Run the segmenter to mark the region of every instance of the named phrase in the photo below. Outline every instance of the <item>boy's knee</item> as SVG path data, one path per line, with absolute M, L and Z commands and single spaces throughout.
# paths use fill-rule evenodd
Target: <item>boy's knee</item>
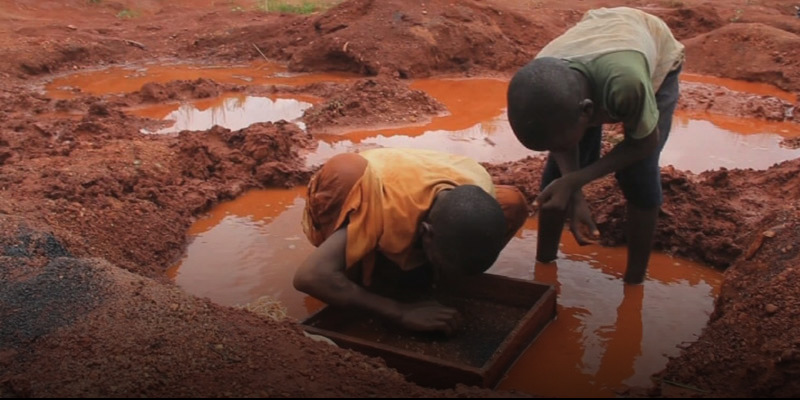
M 656 168 L 635 169 L 631 168 L 617 172 L 615 176 L 626 200 L 631 204 L 639 208 L 645 209 L 660 206 L 663 202 L 663 196 L 660 177 L 660 171 L 657 166 Z
M 527 200 L 524 195 L 517 187 L 504 185 L 498 185 L 496 188 L 496 197 L 501 206 L 506 220 L 507 228 L 507 235 L 512 236 L 523 226 L 529 215 L 529 209 Z

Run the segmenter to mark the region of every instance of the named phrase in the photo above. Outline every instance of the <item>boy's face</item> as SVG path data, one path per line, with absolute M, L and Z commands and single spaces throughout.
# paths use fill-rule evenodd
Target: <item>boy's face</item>
M 536 141 L 530 146 L 532 150 L 541 151 L 553 151 L 560 152 L 572 150 L 577 147 L 584 133 L 589 126 L 583 118 L 570 124 L 558 124 L 548 128 L 540 135 L 542 139 Z
M 559 152 L 568 151 L 577 147 L 594 116 L 594 103 L 589 99 L 575 100 L 575 108 L 566 107 L 551 113 L 535 128 L 536 132 L 523 132 L 522 134 L 515 132 L 526 147 L 536 151 L 554 151 Z
M 460 279 L 463 275 L 463 270 L 456 260 L 447 257 L 442 249 L 436 246 L 433 239 L 433 232 L 431 226 L 427 225 L 422 234 L 422 243 L 425 254 L 428 261 L 432 266 L 434 283 L 451 283 Z
M 560 135 L 556 135 L 556 142 L 551 150 L 554 151 L 568 151 L 577 148 L 582 138 L 588 127 L 588 124 L 582 119 L 571 126 L 563 130 Z
M 499 249 L 494 254 L 494 258 L 489 265 L 479 265 L 475 263 L 487 261 L 485 257 L 480 257 L 481 261 L 466 254 L 470 252 L 458 251 L 455 253 L 449 249 L 443 248 L 441 243 L 437 244 L 433 238 L 433 229 L 427 222 L 423 222 L 424 227 L 421 238 L 423 250 L 428 261 L 432 268 L 433 277 L 433 282 L 440 286 L 456 285 L 460 281 L 466 277 L 477 273 L 468 271 L 486 270 L 499 254 Z M 492 250 L 485 249 L 487 252 Z

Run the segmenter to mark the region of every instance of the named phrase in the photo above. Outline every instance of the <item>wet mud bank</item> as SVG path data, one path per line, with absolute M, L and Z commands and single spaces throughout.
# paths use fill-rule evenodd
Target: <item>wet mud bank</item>
M 230 199 L 253 187 L 297 185 L 310 177 L 298 153 L 308 141 L 307 135 L 291 123 L 265 123 L 234 131 L 218 127 L 206 132 L 183 132 L 175 136 L 144 135 L 130 128 L 131 117 L 109 117 L 89 115 L 79 122 L 69 121 L 26 124 L 30 132 L 3 134 L 7 155 L 1 168 L 0 180 L 4 195 L 0 211 L 12 215 L 26 215 L 54 226 L 62 238 L 76 254 L 100 257 L 150 277 L 162 276 L 164 266 L 180 255 L 185 241 L 185 232 L 193 217 L 222 200 Z M 135 140 L 117 138 L 124 131 Z
M 46 227 L 33 225 L 23 219 L 1 217 L 3 251 L 0 260 L 0 296 L 3 306 L 0 310 L 4 322 L 0 331 L 4 340 L 0 344 L 0 364 L 3 368 L 0 391 L 4 397 L 70 397 L 78 394 L 88 397 L 192 397 L 196 396 L 267 397 L 356 397 L 386 393 L 397 390 L 414 397 L 455 397 L 462 393 L 488 395 L 492 392 L 465 388 L 448 391 L 434 391 L 410 384 L 398 372 L 386 368 L 382 361 L 313 340 L 303 335 L 297 324 L 289 321 L 280 322 L 249 311 L 219 306 L 207 300 L 191 296 L 177 288 L 117 267 L 103 259 L 77 257 L 65 249 Z

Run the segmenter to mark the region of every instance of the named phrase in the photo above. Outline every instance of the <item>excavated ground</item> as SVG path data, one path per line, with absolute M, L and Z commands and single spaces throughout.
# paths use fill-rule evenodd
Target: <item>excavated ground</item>
M 620 5 L 624 2 L 591 0 L 579 2 L 482 0 L 406 2 L 401 0 L 322 2 L 332 8 L 308 15 L 265 13 L 248 1 L 41 1 L 1 0 L 0 5 L 0 343 L 0 397 L 241 397 L 245 396 L 316 397 L 489 397 L 510 395 L 468 386 L 441 391 L 412 385 L 383 362 L 309 339 L 294 322 L 278 322 L 250 311 L 220 306 L 182 292 L 163 273 L 184 252 L 188 225 L 210 207 L 252 188 L 301 185 L 311 176 L 300 154 L 312 144 L 311 133 L 421 121 L 447 111 L 433 98 L 408 88 L 406 79 L 433 76 L 508 76 L 591 7 Z M 765 170 L 720 170 L 694 174 L 665 167 L 663 174 L 665 201 L 655 243 L 659 249 L 726 269 L 723 287 L 707 329 L 659 374 L 665 384 L 649 389 L 647 396 L 800 396 L 800 297 L 799 244 L 800 160 L 790 160 Z M 772 84 L 797 95 L 800 90 L 800 25 L 792 1 L 688 1 L 625 2 L 663 17 L 688 48 L 685 71 Z M 264 56 L 285 63 L 291 71 L 341 71 L 367 76 L 354 82 L 309 84 L 297 87 L 236 85 L 205 79 L 148 84 L 134 93 L 97 95 L 75 91 L 70 99 L 53 99 L 40 89 L 53 77 L 75 71 L 124 64 L 191 62 L 228 65 L 258 61 Z M 321 99 L 306 115 L 308 133 L 287 122 L 261 123 L 239 130 L 221 128 L 170 135 L 143 135 L 139 129 L 157 127 L 160 122 L 123 112 L 129 106 L 211 97 L 225 92 L 306 94 Z M 684 86 L 680 109 L 799 123 L 798 103 L 770 96 L 743 95 L 711 85 L 688 83 Z M 624 203 L 612 177 L 591 184 L 586 191 L 606 244 L 621 244 Z M 533 158 L 489 167 L 497 182 L 518 185 L 531 200 L 537 195 L 542 159 Z

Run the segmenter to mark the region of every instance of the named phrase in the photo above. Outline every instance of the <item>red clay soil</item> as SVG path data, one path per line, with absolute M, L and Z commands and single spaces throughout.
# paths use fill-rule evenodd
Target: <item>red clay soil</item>
M 254 11 L 251 2 L 181 0 L 118 2 L 0 0 L 0 264 L 0 397 L 223 397 L 266 396 L 291 397 L 484 397 L 509 395 L 471 387 L 440 391 L 413 386 L 379 360 L 310 340 L 291 322 L 277 322 L 247 311 L 219 306 L 184 293 L 164 276 L 164 270 L 184 252 L 188 225 L 204 211 L 251 188 L 303 184 L 309 176 L 300 154 L 311 142 L 310 135 L 285 122 L 257 124 L 235 132 L 221 128 L 162 136 L 139 133 L 159 122 L 125 114 L 125 106 L 211 96 L 226 91 L 280 91 L 286 88 L 229 87 L 212 81 L 184 81 L 148 86 L 133 95 L 79 96 L 71 100 L 52 100 L 40 92 L 41 85 L 55 74 L 122 63 L 188 61 L 230 64 L 261 59 L 254 44 L 268 57 L 285 62 L 295 71 L 346 71 L 379 76 L 373 89 L 408 94 L 393 77 L 506 75 L 528 61 L 546 43 L 576 21 L 588 7 L 623 4 L 611 1 L 544 1 L 529 3 L 489 0 L 407 2 L 352 0 L 311 16 Z M 696 175 L 670 169 L 663 170 L 665 198 L 656 247 L 726 269 L 726 280 L 707 330 L 668 365 L 651 396 L 800 396 L 798 323 L 798 209 L 800 160 L 790 160 L 766 171 L 722 170 Z M 791 0 L 734 3 L 730 1 L 624 1 L 664 17 L 688 48 L 687 71 L 770 83 L 800 92 L 800 23 Z M 792 107 L 772 97 L 747 97 L 698 84 L 687 88 L 681 108 L 776 119 Z M 622 244 L 624 202 L 612 178 L 605 178 L 585 190 L 607 244 Z M 398 109 L 381 109 L 389 102 L 379 96 L 364 95 L 353 118 L 330 119 L 337 129 L 394 120 L 407 112 L 436 113 L 430 99 L 411 99 Z M 530 199 L 536 198 L 542 159 L 530 159 L 489 167 L 498 182 L 518 185 Z M 296 89 L 332 102 L 338 93 L 359 87 L 321 84 Z
M 776 97 L 741 93 L 722 87 L 703 83 L 689 82 L 681 82 L 680 87 L 681 95 L 678 105 L 678 109 L 693 112 L 706 112 L 717 115 L 724 115 L 737 117 L 754 118 L 771 121 L 788 121 L 800 123 L 800 111 L 796 112 L 800 105 L 800 101 L 792 103 Z
M 800 54 L 797 50 L 798 39 L 797 28 L 792 32 L 762 23 L 736 23 L 727 25 L 705 34 L 686 40 L 688 67 L 699 73 L 745 80 L 768 82 L 785 90 L 800 91 Z M 715 54 L 724 55 L 719 57 L 714 57 Z
M 791 149 L 796 149 L 800 148 L 800 138 L 786 138 L 781 141 L 781 146 Z
M 165 103 L 183 100 L 198 99 L 216 97 L 226 92 L 237 92 L 242 91 L 246 88 L 240 85 L 222 84 L 209 79 L 199 78 L 193 81 L 172 81 L 164 84 L 155 82 L 150 82 L 143 85 L 138 91 L 125 95 L 124 98 L 131 103 L 121 105 L 130 105 L 154 103 Z
M 305 110 L 303 118 L 309 133 L 315 134 L 324 133 L 335 133 L 338 127 L 354 128 L 365 127 L 422 124 L 430 121 L 432 117 L 443 113 L 447 110 L 443 105 L 421 90 L 412 90 L 404 82 L 391 78 L 372 78 L 359 81 L 339 93 L 328 98 L 322 103 Z

